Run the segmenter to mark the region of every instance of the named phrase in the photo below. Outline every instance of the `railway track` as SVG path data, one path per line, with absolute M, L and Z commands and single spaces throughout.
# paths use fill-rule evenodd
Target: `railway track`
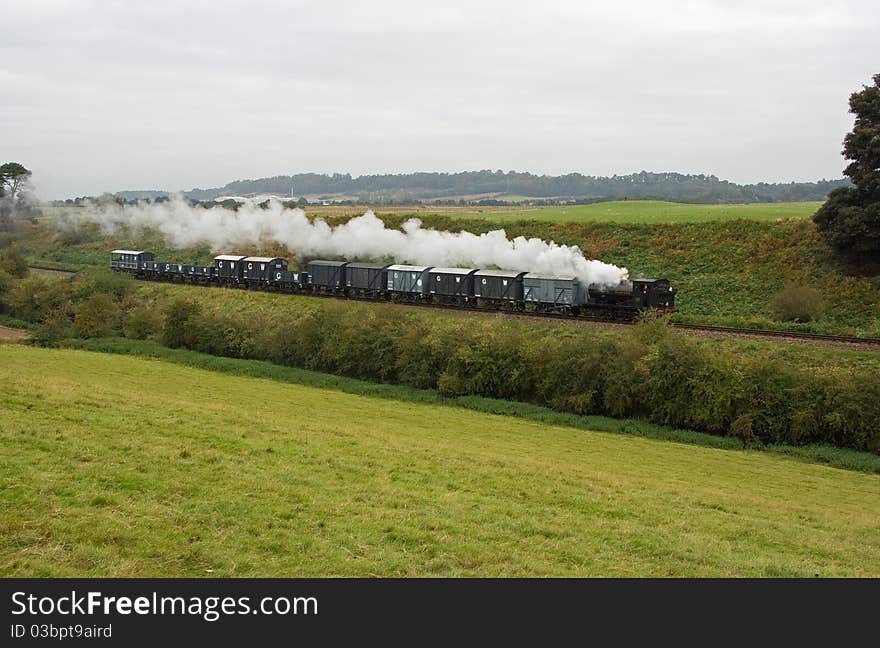
M 808 340 L 814 340 L 850 344 L 873 345 L 880 347 L 880 338 L 870 338 L 851 336 L 844 336 L 803 332 L 785 331 L 779 331 L 767 329 L 758 329 L 705 325 L 697 325 L 677 323 L 673 323 L 672 326 L 679 329 L 754 336 Z
M 36 265 L 28 265 L 29 269 L 36 271 L 40 274 L 51 276 L 68 277 L 77 273 L 75 271 L 61 270 L 54 268 L 47 267 Z

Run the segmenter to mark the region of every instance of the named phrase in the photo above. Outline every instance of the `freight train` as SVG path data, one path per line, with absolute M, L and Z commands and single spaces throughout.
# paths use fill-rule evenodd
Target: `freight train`
M 557 314 L 603 320 L 634 321 L 643 310 L 652 309 L 664 313 L 674 312 L 676 291 L 667 279 L 637 279 L 610 286 L 597 284 L 585 285 L 575 276 L 543 274 L 505 270 L 313 260 L 301 271 L 289 269 L 287 260 L 277 257 L 262 257 L 224 254 L 215 257 L 213 265 L 198 265 L 156 261 L 152 252 L 114 249 L 111 254 L 110 269 L 131 274 L 141 279 L 233 287 L 354 299 L 403 302 L 474 309 L 505 310 L 541 314 Z

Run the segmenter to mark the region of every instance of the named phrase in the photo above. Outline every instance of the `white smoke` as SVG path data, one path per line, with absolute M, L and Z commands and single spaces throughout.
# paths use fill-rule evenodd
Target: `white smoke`
M 302 210 L 286 208 L 276 199 L 265 208 L 249 202 L 234 211 L 218 206 L 207 207 L 191 206 L 178 196 L 165 203 L 144 203 L 123 206 L 113 203 L 88 207 L 84 217 L 99 224 L 105 232 L 111 232 L 121 226 L 154 228 L 162 233 L 173 246 L 183 247 L 206 243 L 219 252 L 233 253 L 237 245 L 273 240 L 284 245 L 294 254 L 308 258 L 339 257 L 349 260 L 393 259 L 397 262 L 437 266 L 458 266 L 501 269 L 576 276 L 585 284 L 616 284 L 627 279 L 628 270 L 597 260 L 587 260 L 577 246 L 559 245 L 536 238 L 517 237 L 511 240 L 502 229 L 478 235 L 463 231 L 457 233 L 423 228 L 420 220 L 415 218 L 405 221 L 401 230 L 390 229 L 370 211 L 343 224 L 332 227 L 320 218 L 310 222 Z

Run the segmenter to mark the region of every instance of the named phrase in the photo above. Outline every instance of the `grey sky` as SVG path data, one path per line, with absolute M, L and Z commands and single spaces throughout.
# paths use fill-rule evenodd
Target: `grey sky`
M 574 171 L 600 175 L 648 170 L 710 173 L 739 182 L 807 180 L 842 176 L 841 139 L 852 124 L 846 98 L 880 71 L 880 6 L 875 0 L 844 2 L 658 2 L 470 1 L 424 2 L 399 0 L 288 2 L 161 1 L 132 2 L 5 0 L 0 38 L 0 159 L 20 161 L 33 169 L 41 197 L 54 198 L 128 189 L 184 189 L 222 185 L 231 180 L 309 171 L 354 173 L 512 169 L 554 174 Z

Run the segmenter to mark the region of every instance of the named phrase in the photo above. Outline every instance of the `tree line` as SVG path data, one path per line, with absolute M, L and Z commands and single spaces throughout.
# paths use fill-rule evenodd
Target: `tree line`
M 265 178 L 233 181 L 220 188 L 194 189 L 184 194 L 193 200 L 209 200 L 223 195 L 270 194 L 297 196 L 346 196 L 373 203 L 437 200 L 469 196 L 487 198 L 486 194 L 521 196 L 540 199 L 563 199 L 589 201 L 616 199 L 650 199 L 697 203 L 738 203 L 824 200 L 833 189 L 850 185 L 846 179 L 793 183 L 762 183 L 742 185 L 720 179 L 714 175 L 646 172 L 606 177 L 590 176 L 574 173 L 559 176 L 537 175 L 527 172 L 482 170 L 456 173 L 422 172 L 417 173 L 364 175 L 306 173 Z M 144 192 L 120 192 L 125 197 Z

